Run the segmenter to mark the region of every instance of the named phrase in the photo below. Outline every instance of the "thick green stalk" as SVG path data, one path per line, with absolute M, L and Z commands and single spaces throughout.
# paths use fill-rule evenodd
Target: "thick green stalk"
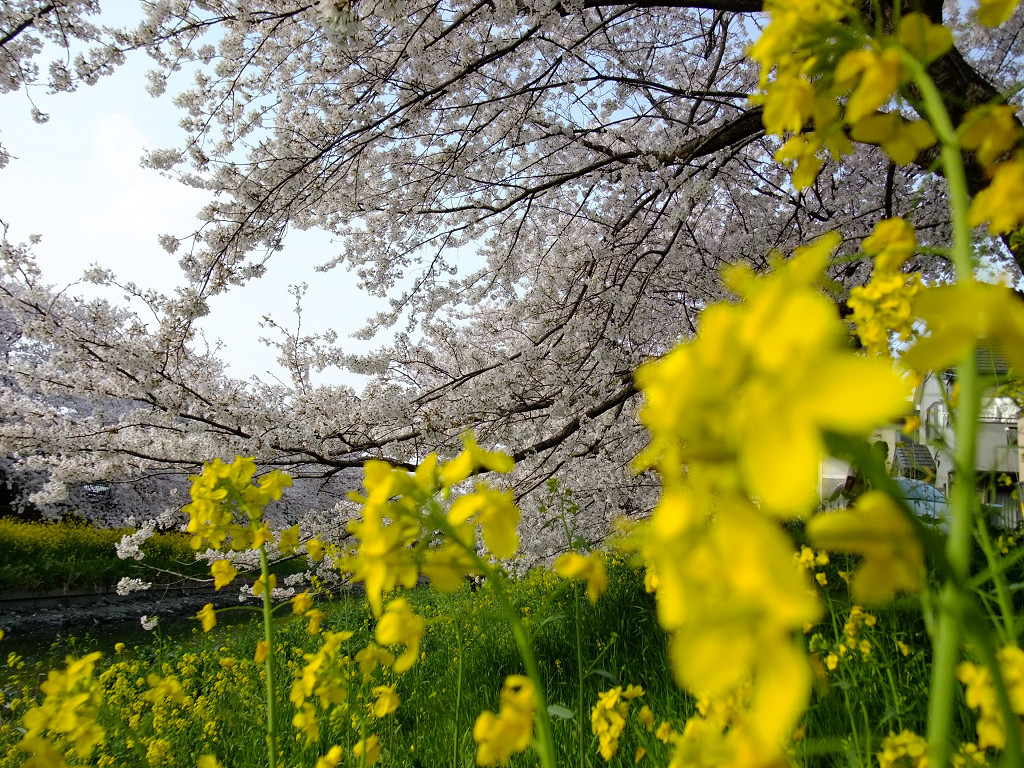
M 536 742 L 542 768 L 557 768 L 554 736 L 538 666 L 528 634 L 504 587 L 500 573 L 496 570 L 488 567 L 487 580 L 502 612 L 506 617 L 525 667 L 527 675 L 532 681 L 534 686 L 538 730 Z
M 266 680 L 267 732 L 268 764 L 270 768 L 276 768 L 277 744 L 276 709 L 276 689 L 273 664 L 274 654 L 274 636 L 271 593 L 269 581 L 269 566 L 265 546 L 261 544 L 259 550 L 261 569 L 261 577 L 264 585 L 263 596 L 264 638 L 267 647 L 265 660 Z
M 951 753 L 950 733 L 956 706 L 956 666 L 960 658 L 960 648 L 963 635 L 964 603 L 963 585 L 969 576 L 976 500 L 975 475 L 976 437 L 981 398 L 974 347 L 959 362 L 956 373 L 959 389 L 954 428 L 954 483 L 951 496 L 953 514 L 945 553 L 953 576 L 942 587 L 938 605 L 939 613 L 933 645 L 934 653 L 928 720 L 930 766 L 944 768 L 950 763 Z M 946 180 L 952 227 L 951 258 L 959 283 L 972 282 L 974 267 L 968 218 L 969 195 L 959 142 L 940 93 L 920 62 L 907 54 L 902 58 L 922 96 L 924 110 L 939 141 L 941 162 Z

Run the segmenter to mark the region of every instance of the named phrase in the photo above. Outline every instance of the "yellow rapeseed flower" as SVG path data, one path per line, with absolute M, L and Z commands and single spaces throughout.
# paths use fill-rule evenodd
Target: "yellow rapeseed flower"
M 996 166 L 992 179 L 988 186 L 976 194 L 969 208 L 969 221 L 972 226 L 978 226 L 987 221 L 991 234 L 1001 234 L 1009 232 L 1018 227 L 1024 219 L 1024 158 L 1019 154 L 1013 158 Z
M 142 695 L 144 699 L 153 703 L 158 703 L 166 698 L 180 705 L 184 705 L 188 702 L 181 684 L 177 678 L 172 676 L 162 678 L 155 674 L 149 674 L 147 678 L 147 683 L 151 688 Z
M 253 583 L 253 592 L 254 596 L 261 596 L 269 588 L 269 592 L 272 594 L 277 585 L 277 578 L 275 574 L 268 574 L 265 581 L 262 575 Z
M 325 755 L 319 757 L 314 768 L 335 768 L 341 760 L 343 753 L 342 748 L 337 745 L 333 745 Z
M 452 504 L 449 514 L 449 519 L 453 525 L 458 525 L 471 519 L 482 527 L 484 542 L 490 552 L 499 558 L 509 558 L 515 554 L 519 546 L 517 528 L 520 521 L 520 513 L 511 492 L 497 490 L 480 482 L 472 493 L 460 497 Z
M 592 552 L 585 556 L 572 552 L 561 555 L 555 562 L 554 567 L 558 574 L 569 579 L 580 578 L 585 579 L 587 583 L 587 598 L 594 605 L 600 596 L 607 590 L 609 582 L 604 562 L 600 554 Z
M 953 36 L 951 30 L 942 24 L 934 24 L 925 14 L 915 11 L 902 14 L 897 29 L 897 41 L 916 58 L 927 64 L 946 53 L 953 45 Z
M 973 109 L 966 114 L 959 129 L 961 136 L 961 144 L 964 149 L 974 150 L 979 162 L 986 167 L 992 165 L 1002 156 L 1017 147 L 1021 139 L 1021 129 L 1016 120 L 1016 108 L 1009 105 L 985 105 Z
M 1008 19 L 1016 8 L 1020 0 L 979 0 L 977 12 L 977 19 L 983 24 L 990 27 L 996 27 L 1000 25 Z
M 212 603 L 208 603 L 196 614 L 196 618 L 200 620 L 204 632 L 208 632 L 216 626 L 216 612 Z
M 463 438 L 464 450 L 456 457 L 439 468 L 440 481 L 448 488 L 466 479 L 479 470 L 486 470 L 501 473 L 510 473 L 514 468 L 514 461 L 505 453 L 498 451 L 486 451 L 478 445 L 473 433 L 464 433 Z
M 317 563 L 323 561 L 323 545 L 317 538 L 313 538 L 306 542 L 306 549 L 307 553 L 312 560 Z
M 298 546 L 300 533 L 297 524 L 281 531 L 278 543 L 278 547 L 281 553 L 285 555 L 289 555 L 293 554 Z
M 891 734 L 882 741 L 880 750 L 876 755 L 880 768 L 925 768 L 928 764 L 928 745 L 927 740 L 911 731 L 904 730 L 897 734 Z
M 851 582 L 851 591 L 855 600 L 874 604 L 887 602 L 899 591 L 914 593 L 920 590 L 924 568 L 924 551 L 915 529 L 905 512 L 885 493 L 875 490 L 861 495 L 853 509 L 818 514 L 807 523 L 808 538 L 815 547 L 858 554 L 863 558 Z
M 375 718 L 382 718 L 397 710 L 402 701 L 395 691 L 395 685 L 390 686 L 376 686 L 372 688 L 371 692 L 374 697 L 374 702 L 372 706 L 372 713 Z
M 834 81 L 838 88 L 854 88 L 848 101 L 845 112 L 846 120 L 851 124 L 855 124 L 885 104 L 899 88 L 902 68 L 898 51 L 891 49 L 866 48 L 850 51 L 843 55 L 837 64 L 834 73 Z
M 408 670 L 418 660 L 420 644 L 426 628 L 425 620 L 413 612 L 411 606 L 405 598 L 397 598 L 389 603 L 384 614 L 377 624 L 375 635 L 377 642 L 383 645 L 404 645 L 406 650 L 395 662 L 393 668 L 395 672 L 400 674 Z
M 366 647 L 357 652 L 354 658 L 355 662 L 359 665 L 361 675 L 366 679 L 370 676 L 378 664 L 389 666 L 393 664 L 395 660 L 394 655 L 385 649 L 381 648 L 371 641 Z
M 921 120 L 911 121 L 891 112 L 866 115 L 853 125 L 851 135 L 854 140 L 879 146 L 896 165 L 907 165 L 913 162 L 921 151 L 935 144 L 937 137 L 928 122 Z
M 308 590 L 301 592 L 292 597 L 290 601 L 292 604 L 292 612 L 296 615 L 300 615 L 308 611 L 313 606 L 313 600 Z
M 526 750 L 532 738 L 535 701 L 534 687 L 529 678 L 521 675 L 513 675 L 506 678 L 500 696 L 500 707 L 497 715 L 488 710 L 481 713 L 474 724 L 473 737 L 478 746 L 476 758 L 477 766 L 505 765 L 512 755 Z
M 378 735 L 372 734 L 364 739 L 360 739 L 353 747 L 353 754 L 359 761 L 360 759 L 368 766 L 372 766 L 377 762 L 380 752 L 380 745 Z
M 238 571 L 229 561 L 221 559 L 213 562 L 210 569 L 211 574 L 214 578 L 215 590 L 219 589 L 230 584 L 238 573 Z
M 297 732 L 296 738 L 300 739 L 304 736 L 307 745 L 312 744 L 315 740 L 319 738 L 319 727 L 315 709 L 312 704 L 307 702 L 302 704 L 300 711 L 293 716 L 292 723 Z

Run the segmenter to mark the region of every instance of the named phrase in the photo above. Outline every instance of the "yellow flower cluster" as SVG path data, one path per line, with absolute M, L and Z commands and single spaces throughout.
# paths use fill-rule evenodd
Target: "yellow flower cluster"
M 904 730 L 897 734 L 891 734 L 882 741 L 880 750 L 876 755 L 880 768 L 927 768 L 928 762 L 927 752 L 928 748 L 927 742 L 924 738 L 909 730 Z
M 279 500 L 284 489 L 293 483 L 288 475 L 276 470 L 262 476 L 256 486 L 252 481 L 257 469 L 254 459 L 238 456 L 232 464 L 225 464 L 219 459 L 205 465 L 202 474 L 191 477 L 191 503 L 184 508 L 191 518 L 187 529 L 192 535 L 192 548 L 198 549 L 205 544 L 216 550 L 225 549 L 229 535 L 232 549 L 239 550 L 257 548 L 266 540 L 265 528 L 261 523 L 262 510 L 272 500 Z M 235 520 L 235 511 L 241 511 L 247 518 L 242 525 Z M 260 542 L 256 542 L 257 537 L 263 538 Z
M 836 160 L 853 151 L 850 139 L 879 146 L 895 164 L 906 165 L 937 141 L 928 122 L 904 118 L 902 94 L 910 80 L 909 61 L 927 65 L 950 49 L 954 41 L 950 30 L 916 11 L 899 15 L 893 34 L 872 34 L 863 28 L 854 4 L 841 0 L 770 0 L 764 4 L 772 20 L 748 54 L 761 65 L 761 93 L 752 100 L 764 104 L 763 121 L 767 133 L 787 139 L 774 156 L 780 162 L 794 164 L 793 185 L 801 190 L 814 182 L 827 155 Z M 975 196 L 968 215 L 972 227 L 988 222 L 991 233 L 1008 233 L 1024 223 L 1024 153 L 1018 149 L 1022 136 L 1011 106 L 995 104 L 970 110 L 957 130 L 962 147 L 973 152 L 992 178 L 989 186 Z M 979 5 L 978 19 L 995 26 L 1006 20 L 1016 3 L 1011 0 L 990 0 Z
M 375 635 L 377 642 L 383 645 L 405 645 L 405 652 L 394 661 L 393 668 L 396 673 L 400 674 L 410 669 L 419 657 L 420 643 L 425 633 L 426 623 L 423 618 L 414 613 L 408 601 L 402 597 L 390 601 L 385 612 L 378 622 Z
M 860 496 L 852 509 L 817 515 L 807 524 L 807 534 L 814 546 L 832 551 L 843 551 L 860 555 L 862 560 L 851 582 L 851 592 L 855 600 L 875 604 L 887 602 L 899 591 L 915 593 L 920 590 L 925 567 L 923 546 L 909 517 L 892 498 L 882 491 L 872 490 Z
M 438 511 L 433 499 L 440 493 L 449 494 L 453 486 L 481 470 L 508 473 L 515 465 L 507 454 L 482 450 L 470 433 L 463 437 L 464 450 L 448 463 L 440 464 L 436 454 L 430 454 L 412 473 L 379 460 L 368 461 L 364 467 L 364 495 L 352 494 L 351 498 L 363 505 L 361 520 L 350 521 L 348 529 L 359 540 L 358 551 L 343 564 L 354 580 L 364 582 L 368 600 L 375 615 L 381 614 L 384 593 L 398 587 L 412 588 L 421 570 L 440 591 L 454 591 L 465 576 L 480 572 L 475 553 L 476 525 L 480 528 L 484 542 L 492 554 L 500 558 L 510 558 L 519 548 L 517 529 L 521 515 L 510 492 L 497 490 L 481 482 L 476 484 L 474 491 L 455 500 L 446 514 Z M 426 553 L 420 565 L 417 557 L 433 540 L 437 531 L 444 533 L 443 545 Z
M 534 686 L 529 678 L 521 675 L 511 675 L 506 678 L 500 694 L 500 705 L 498 714 L 486 710 L 479 715 L 474 725 L 473 737 L 478 746 L 476 760 L 479 766 L 505 765 L 512 755 L 526 750 L 532 737 L 535 702 Z
M 860 340 L 871 354 L 889 355 L 889 334 L 893 332 L 903 341 L 908 341 L 914 335 L 914 323 L 913 301 L 922 288 L 920 276 L 915 273 L 908 275 L 899 271 L 902 264 L 916 249 L 916 240 L 913 228 L 899 217 L 881 221 L 876 225 L 872 234 L 861 244 L 864 252 L 875 257 L 875 268 L 871 279 L 866 286 L 853 288 L 848 301 Z
M 979 715 L 976 727 L 979 748 L 991 747 L 1002 750 L 1006 744 L 1006 724 L 999 704 L 991 671 L 987 667 L 968 662 L 962 662 L 957 669 L 958 677 L 965 687 L 965 695 L 968 706 L 977 711 Z M 1005 646 L 996 653 L 1002 679 L 1009 699 L 1011 710 L 1018 717 L 1014 727 L 1021 728 L 1024 723 L 1024 671 L 1024 652 L 1018 646 Z
M 309 700 L 315 697 L 323 708 L 346 702 L 348 695 L 348 688 L 344 678 L 334 663 L 342 644 L 352 636 L 352 632 L 325 632 L 322 646 L 316 653 L 304 655 L 305 665 L 297 674 L 291 686 L 289 699 L 298 711 L 291 722 L 298 732 L 297 739 L 305 735 L 307 744 L 311 743 L 319 737 L 319 729 L 315 707 Z
M 619 741 L 627 722 L 629 701 L 643 695 L 644 691 L 640 686 L 630 685 L 624 690 L 619 686 L 598 694 L 598 702 L 591 710 L 591 721 L 592 733 L 598 737 L 600 754 L 605 761 L 610 761 L 618 751 Z
M 646 401 L 640 417 L 651 433 L 651 443 L 640 459 L 640 466 L 658 469 L 664 491 L 648 527 L 638 535 L 638 546 L 657 578 L 658 620 L 670 633 L 671 661 L 681 686 L 719 699 L 749 685 L 748 705 L 726 733 L 718 724 L 691 726 L 692 738 L 720 740 L 710 752 L 745 764 L 778 758 L 808 700 L 811 679 L 808 663 L 793 637 L 821 614 L 817 597 L 795 561 L 792 543 L 772 518 L 807 514 L 816 506 L 818 469 L 826 431 L 865 436 L 906 409 L 909 387 L 885 361 L 855 356 L 845 345 L 845 332 L 832 303 L 815 288 L 838 238 L 829 235 L 795 254 L 768 277 L 735 270 L 727 279 L 743 301 L 712 306 L 704 312 L 698 337 L 639 369 L 636 377 Z
M 771 22 L 748 54 L 760 64 L 762 94 L 754 99 L 764 105 L 763 122 L 767 132 L 781 137 L 792 134 L 775 155 L 780 162 L 795 163 L 793 183 L 799 190 L 813 183 L 824 161 L 824 152 L 836 160 L 853 151 L 846 130 L 855 140 L 879 145 L 895 164 L 908 164 L 922 151 L 936 142 L 935 134 L 926 122 L 906 120 L 897 108 L 890 112 L 878 112 L 899 96 L 910 77 L 903 59 L 908 56 L 926 64 L 946 52 L 952 45 L 952 34 L 943 26 L 933 24 L 923 13 L 905 13 L 899 19 L 894 35 L 872 36 L 855 33 L 860 22 L 854 5 L 844 0 L 769 0 L 764 8 L 771 13 Z
M 902 355 L 901 364 L 914 371 L 944 370 L 956 364 L 979 343 L 1000 353 L 1015 370 L 1024 370 L 1024 303 L 1006 286 L 983 283 L 972 280 L 964 280 L 955 284 L 935 286 L 921 292 L 914 304 L 915 314 L 927 324 L 928 335 L 918 339 L 914 345 Z
M 584 556 L 574 552 L 570 552 L 562 555 L 555 561 L 554 568 L 557 573 L 566 578 L 575 579 L 580 578 L 585 580 L 587 584 L 587 598 L 594 605 L 601 595 L 607 590 L 609 582 L 606 567 L 599 553 L 590 553 Z
M 24 735 L 18 747 L 29 754 L 25 765 L 40 768 L 67 768 L 65 754 L 72 749 L 81 758 L 88 759 L 95 747 L 104 741 L 105 731 L 96 721 L 102 697 L 99 684 L 93 677 L 94 668 L 101 654 L 95 651 L 79 659 L 67 656 L 65 670 L 49 670 L 47 678 L 39 687 L 45 698 L 40 704 L 29 709 L 23 717 Z

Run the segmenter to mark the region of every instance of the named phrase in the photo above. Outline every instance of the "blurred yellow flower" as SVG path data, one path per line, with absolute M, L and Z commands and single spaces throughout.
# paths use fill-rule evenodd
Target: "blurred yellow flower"
M 156 704 L 166 698 L 180 705 L 184 705 L 188 702 L 181 684 L 177 678 L 172 676 L 162 678 L 155 674 L 149 674 L 146 682 L 151 688 L 142 695 L 144 699 Z
M 978 746 L 982 749 L 988 748 L 1003 749 L 1006 744 L 1006 725 L 998 699 L 991 671 L 984 666 L 965 661 L 957 667 L 958 677 L 965 687 L 965 697 L 967 705 L 978 712 L 976 727 Z M 1024 716 L 1024 652 L 1018 646 L 1004 646 L 996 654 L 1011 709 L 1018 719 Z
M 888 49 L 867 48 L 850 51 L 843 55 L 835 67 L 834 80 L 837 88 L 854 88 L 845 110 L 846 119 L 851 125 L 857 123 L 885 104 L 898 89 L 901 81 L 901 64 L 899 54 L 896 50 Z
M 852 579 L 851 592 L 855 600 L 875 604 L 887 602 L 899 591 L 914 593 L 920 590 L 924 566 L 924 551 L 913 525 L 903 510 L 885 493 L 874 490 L 861 495 L 853 509 L 818 514 L 807 523 L 807 535 L 813 546 L 832 551 L 848 552 L 860 555 L 863 559 Z
M 594 605 L 600 596 L 607 590 L 609 582 L 604 562 L 600 554 L 592 552 L 585 556 L 572 552 L 561 555 L 555 562 L 554 567 L 557 573 L 565 578 L 576 579 L 581 578 L 587 581 L 587 598 Z
M 375 733 L 363 739 L 359 740 L 353 747 L 353 754 L 357 759 L 361 759 L 365 761 L 365 765 L 370 766 L 374 765 L 378 760 L 380 752 L 380 745 L 378 736 Z
M 991 234 L 1001 234 L 1009 232 L 1018 227 L 1024 219 L 1024 158 L 1019 154 L 1013 158 L 996 166 L 992 179 L 988 186 L 976 194 L 971 203 L 969 210 L 969 221 L 972 226 L 978 226 L 988 221 Z
M 532 738 L 535 701 L 534 687 L 529 678 L 521 675 L 513 675 L 506 678 L 500 694 L 500 707 L 497 715 L 488 710 L 481 713 L 474 724 L 473 737 L 478 745 L 476 759 L 477 764 L 482 766 L 505 765 L 513 754 L 525 751 Z
M 933 23 L 925 14 L 915 11 L 903 13 L 899 21 L 896 35 L 898 42 L 902 45 L 916 58 L 925 63 L 929 63 L 945 53 L 953 46 L 953 36 L 951 30 L 943 25 Z
M 854 124 L 851 130 L 851 136 L 854 140 L 879 146 L 896 165 L 907 165 L 913 162 L 921 151 L 930 147 L 936 143 L 937 138 L 929 123 L 923 120 L 908 120 L 897 114 L 891 113 L 868 114 Z
M 1002 156 L 1016 147 L 1021 139 L 1021 129 L 1016 120 L 1016 108 L 1009 105 L 997 105 L 993 104 L 974 108 L 965 115 L 960 127 L 961 143 L 964 149 L 974 150 L 978 160 L 983 166 L 990 166 Z
M 1019 0 L 979 0 L 978 4 L 977 15 L 978 20 L 983 24 L 990 27 L 997 27 L 1007 20 L 1016 8 L 1018 4 Z
M 385 649 L 381 648 L 371 641 L 367 646 L 356 653 L 354 659 L 359 666 L 361 675 L 365 678 L 369 677 L 378 664 L 389 666 L 393 664 L 395 660 L 395 656 Z
M 217 626 L 217 611 L 213 608 L 213 603 L 208 603 L 198 610 L 200 611 L 195 615 L 203 626 L 203 632 L 208 632 Z
M 305 736 L 306 744 L 309 745 L 319 737 L 319 728 L 315 709 L 312 704 L 307 702 L 302 704 L 300 711 L 293 716 L 292 723 L 293 727 L 298 731 L 297 738 Z
M 88 759 L 95 747 L 105 740 L 105 730 L 96 722 L 102 695 L 100 684 L 93 676 L 96 663 L 102 655 L 97 651 L 78 659 L 68 656 L 64 670 L 50 670 L 39 688 L 44 697 L 42 702 L 28 709 L 22 719 L 25 732 L 17 747 L 30 754 L 29 760 L 40 765 L 65 766 L 64 757 L 42 735 L 48 731 L 51 737 L 64 736 L 80 757 Z
M 620 686 L 598 694 L 598 702 L 591 710 L 591 721 L 592 733 L 598 737 L 600 754 L 605 761 L 611 761 L 617 752 L 620 737 L 626 725 L 628 713 L 628 701 L 644 694 L 642 688 L 630 685 L 625 692 Z
M 460 454 L 449 462 L 440 467 L 439 472 L 441 482 L 446 486 L 450 487 L 466 479 L 479 470 L 486 470 L 501 473 L 510 473 L 514 468 L 514 462 L 511 457 L 501 451 L 486 451 L 477 444 L 475 437 L 472 433 L 465 433 L 463 437 L 464 449 Z
M 488 550 L 498 558 L 510 558 L 518 551 L 519 541 L 517 529 L 520 520 L 520 512 L 510 491 L 498 491 L 480 482 L 472 493 L 459 497 L 452 505 L 448 515 L 451 523 L 456 526 L 471 519 L 480 524 L 483 531 L 483 538 Z
M 420 644 L 426 628 L 425 620 L 413 612 L 411 606 L 405 598 L 397 598 L 389 603 L 384 614 L 377 624 L 375 635 L 377 642 L 383 645 L 406 645 L 406 650 L 394 663 L 394 671 L 400 674 L 408 670 L 418 660 Z
M 928 744 L 927 740 L 911 731 L 904 730 L 897 734 L 891 734 L 882 741 L 880 751 L 876 755 L 880 768 L 925 768 L 928 764 Z
M 399 708 L 401 702 L 400 698 L 395 691 L 395 685 L 390 686 L 376 686 L 372 688 L 371 692 L 374 697 L 374 702 L 372 706 L 372 715 L 377 718 L 382 718 L 395 711 Z
M 313 561 L 318 563 L 323 560 L 323 545 L 317 538 L 313 538 L 306 542 L 306 552 Z
M 294 553 L 299 543 L 299 527 L 297 524 L 281 531 L 278 543 L 278 547 L 281 553 L 285 555 L 290 555 Z
M 343 755 L 342 747 L 335 745 L 330 748 L 326 754 L 318 758 L 315 768 L 336 768 Z
M 211 574 L 214 578 L 215 590 L 219 589 L 230 584 L 238 573 L 238 572 L 229 561 L 223 559 L 214 561 L 211 566 Z
M 275 574 L 268 574 L 265 583 L 263 575 L 261 576 L 253 583 L 253 595 L 259 597 L 267 590 L 267 586 L 269 585 L 269 592 L 272 594 L 277 585 L 277 578 Z
M 306 631 L 311 635 L 319 634 L 322 619 L 327 615 L 321 609 L 314 608 L 306 612 L 306 616 L 309 620 Z
M 290 601 L 292 604 L 292 612 L 296 615 L 301 615 L 310 609 L 314 603 L 308 590 L 306 590 L 293 596 Z

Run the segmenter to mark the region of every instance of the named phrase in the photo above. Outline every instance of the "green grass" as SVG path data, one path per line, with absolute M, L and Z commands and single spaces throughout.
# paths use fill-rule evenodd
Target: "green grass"
M 295 739 L 291 719 L 295 711 L 287 699 L 290 682 L 323 640 L 307 634 L 305 620 L 283 615 L 278 624 L 277 674 L 282 683 L 278 726 L 282 737 L 280 766 L 311 766 L 333 743 L 344 747 L 348 766 L 358 765 L 350 753 L 363 728 L 380 736 L 382 766 L 467 768 L 474 765 L 473 723 L 483 709 L 496 710 L 503 678 L 523 671 L 512 637 L 486 589 L 471 593 L 468 586 L 449 596 L 423 588 L 410 591 L 409 600 L 429 624 L 418 664 L 402 676 L 380 667 L 365 681 L 352 658 L 372 637 L 374 622 L 364 601 L 345 596 L 321 605 L 328 613 L 323 629 L 354 631 L 334 665 L 348 689 L 348 701 L 320 720 L 319 740 L 309 746 Z M 653 710 L 656 725 L 665 720 L 681 732 L 696 703 L 677 688 L 666 654 L 666 638 L 656 621 L 654 599 L 644 591 L 642 575 L 620 560 L 612 560 L 610 591 L 591 607 L 581 588 L 539 568 L 512 585 L 512 599 L 529 625 L 549 704 L 557 705 L 555 728 L 559 766 L 605 766 L 590 728 L 590 713 L 599 693 L 617 685 L 641 684 L 646 695 L 632 702 L 626 731 L 612 765 L 631 766 L 639 748 L 647 751 L 640 765 L 668 765 L 673 752 L 642 725 L 636 715 L 645 703 Z M 265 764 L 262 670 L 251 661 L 263 629 L 255 615 L 252 621 L 154 641 L 105 659 L 102 675 L 105 703 L 102 715 L 108 742 L 94 757 L 97 765 L 145 765 L 194 766 L 199 754 L 215 754 L 227 768 Z M 805 766 L 867 766 L 884 736 L 905 728 L 923 732 L 929 670 L 928 647 L 918 608 L 909 598 L 873 613 L 873 626 L 861 624 L 853 638 L 844 629 L 852 611 L 839 570 L 843 562 L 817 569 L 826 574 L 829 611 L 804 637 L 818 660 L 820 676 L 792 755 Z M 0 708 L 0 768 L 19 766 L 24 756 L 10 748 L 18 740 L 17 721 L 35 695 L 42 668 L 14 657 L 0 672 L 7 707 Z M 147 674 L 179 677 L 189 698 L 188 706 L 144 701 Z M 396 712 L 378 721 L 368 716 L 373 686 L 394 684 L 403 702 Z M 833 670 L 825 669 L 827 654 L 848 641 L 853 644 Z M 973 736 L 972 719 L 964 708 L 959 733 L 950 734 L 958 743 Z M 511 766 L 535 766 L 536 756 L 531 752 L 511 758 Z M 74 646 L 77 656 L 88 650 L 88 642 Z M 233 666 L 221 666 L 224 658 L 235 659 Z
M 141 546 L 145 558 L 140 562 L 118 559 L 115 547 L 124 535 L 134 533 L 134 529 L 100 529 L 81 521 L 43 523 L 22 521 L 10 518 L 0 518 L 0 592 L 43 589 L 64 589 L 82 587 L 112 587 L 123 577 L 133 577 L 156 583 L 179 581 L 181 575 L 197 578 L 208 578 L 209 565 L 195 561 L 188 534 L 173 532 L 156 533 Z M 294 573 L 307 568 L 303 560 L 282 562 L 272 570 L 279 574 Z

